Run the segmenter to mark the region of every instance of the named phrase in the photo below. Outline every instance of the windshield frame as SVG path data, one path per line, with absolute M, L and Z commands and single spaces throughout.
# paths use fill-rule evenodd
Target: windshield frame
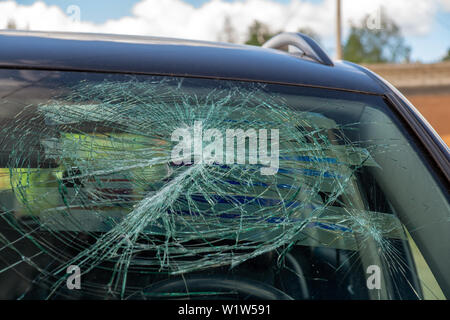
M 416 141 L 416 145 L 421 149 L 421 155 L 429 155 L 421 158 L 425 161 L 428 161 L 428 168 L 431 168 L 430 172 L 434 172 L 434 178 L 442 182 L 440 185 L 443 191 L 448 190 L 445 186 L 449 184 L 448 175 L 448 164 L 445 160 L 446 158 L 448 162 L 448 155 L 443 154 L 442 150 L 438 143 L 432 139 L 430 133 L 426 131 L 426 127 L 421 120 L 413 110 L 407 106 L 405 101 L 392 92 L 389 92 L 383 95 L 378 94 L 357 92 L 350 90 L 303 85 L 300 84 L 295 86 L 301 87 L 322 89 L 340 91 L 351 93 L 375 95 L 384 98 L 387 105 L 396 115 L 397 120 L 401 121 L 405 125 L 403 126 L 409 133 L 409 137 Z M 450 275 L 446 275 L 445 270 L 439 265 L 429 265 L 437 277 L 439 284 L 444 283 L 441 287 L 445 291 L 446 297 L 450 297 Z M 267 83 L 272 85 L 294 86 L 293 84 L 274 83 Z M 424 253 L 425 258 L 436 255 L 433 253 Z M 246 82 L 241 79 L 236 79 L 231 81 Z M 255 81 L 249 81 L 247 82 L 266 83 L 263 81 L 259 82 Z M 421 247 L 420 243 L 424 241 L 419 239 L 418 246 Z M 159 75 L 148 74 L 148 76 L 161 76 Z M 224 80 L 222 79 L 217 79 L 205 78 L 213 80 Z M 70 72 L 66 70 L 61 70 L 61 72 Z M 191 78 L 188 76 L 183 76 L 183 78 Z M 447 178 L 446 180 L 443 176 Z

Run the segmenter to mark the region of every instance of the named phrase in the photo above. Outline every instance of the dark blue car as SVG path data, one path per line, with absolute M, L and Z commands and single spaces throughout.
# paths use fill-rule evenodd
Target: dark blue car
M 173 39 L 89 34 L 1 31 L 0 42 L 0 299 L 423 299 L 445 299 L 450 297 L 450 254 L 449 149 L 416 109 L 391 85 L 367 69 L 346 61 L 332 61 L 313 40 L 302 34 L 283 33 L 271 39 L 262 47 Z

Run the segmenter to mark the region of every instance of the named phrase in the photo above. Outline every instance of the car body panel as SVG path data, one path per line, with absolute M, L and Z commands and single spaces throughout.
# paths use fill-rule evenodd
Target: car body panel
M 333 67 L 302 59 L 279 50 L 232 44 L 147 37 L 56 33 L 8 31 L 0 31 L 1 48 L 0 53 L 0 67 L 84 71 L 130 73 L 213 78 L 266 82 L 273 83 L 315 86 L 382 94 L 384 89 L 362 71 L 339 62 Z

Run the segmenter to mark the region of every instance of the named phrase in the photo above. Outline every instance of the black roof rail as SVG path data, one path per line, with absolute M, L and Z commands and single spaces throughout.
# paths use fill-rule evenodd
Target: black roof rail
M 284 32 L 276 35 L 264 43 L 262 47 L 266 48 L 279 49 L 290 45 L 295 47 L 303 53 L 301 55 L 309 58 L 319 63 L 330 66 L 335 66 L 330 58 L 320 46 L 311 38 L 305 34 L 299 33 Z

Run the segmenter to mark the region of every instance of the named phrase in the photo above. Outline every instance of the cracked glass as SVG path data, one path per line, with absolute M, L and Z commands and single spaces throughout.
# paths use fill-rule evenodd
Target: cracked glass
M 0 299 L 164 299 L 168 298 L 299 299 L 445 299 L 445 266 L 449 267 L 450 219 L 448 194 L 414 140 L 381 96 L 325 89 L 233 81 L 167 77 L 19 70 L 1 70 L 0 80 Z

